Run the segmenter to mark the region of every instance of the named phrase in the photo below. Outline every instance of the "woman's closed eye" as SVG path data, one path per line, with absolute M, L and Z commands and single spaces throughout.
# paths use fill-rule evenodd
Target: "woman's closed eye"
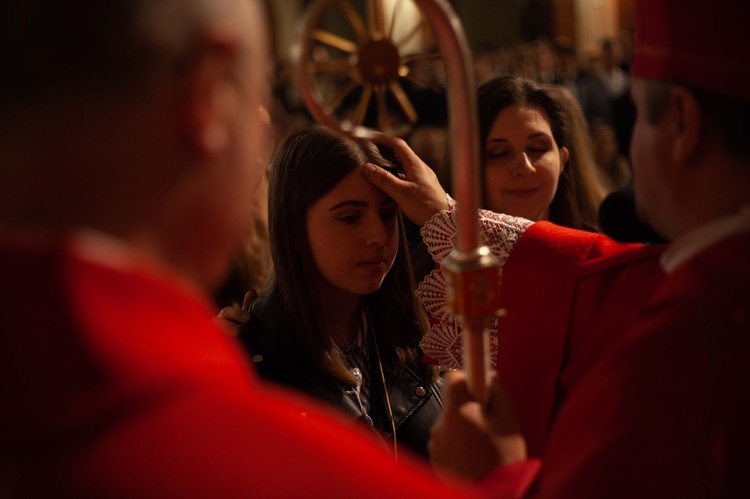
M 489 158 L 494 159 L 506 157 L 509 155 L 509 150 L 506 148 L 489 148 L 485 153 L 486 157 Z
M 552 149 L 553 147 L 552 139 L 547 137 L 538 137 L 537 139 L 529 143 L 527 147 L 528 154 L 535 154 L 540 155 L 546 153 Z

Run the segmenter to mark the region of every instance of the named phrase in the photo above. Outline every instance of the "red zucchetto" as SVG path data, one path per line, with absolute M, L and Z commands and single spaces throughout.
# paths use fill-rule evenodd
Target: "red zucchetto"
M 638 0 L 636 10 L 636 28 L 632 74 L 636 77 L 683 84 L 696 88 L 727 96 L 750 100 L 750 2 L 745 1 L 733 2 L 722 0 Z

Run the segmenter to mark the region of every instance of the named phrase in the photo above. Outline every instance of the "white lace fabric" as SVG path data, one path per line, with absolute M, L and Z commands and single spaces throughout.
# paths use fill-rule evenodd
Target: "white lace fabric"
M 435 360 L 442 369 L 462 369 L 462 342 L 460 329 L 453 314 L 447 307 L 447 281 L 442 267 L 435 269 L 418 285 L 417 295 L 428 312 L 437 322 L 423 338 L 420 344 L 424 354 Z M 502 278 L 502 269 L 518 239 L 534 223 L 526 219 L 499 214 L 484 210 L 479 210 L 479 217 L 482 244 L 488 246 L 499 262 L 498 280 Z M 439 263 L 446 258 L 457 243 L 457 206 L 454 200 L 448 197 L 451 209 L 434 215 L 421 230 L 422 237 L 434 260 Z M 489 326 L 491 367 L 495 369 L 498 346 L 498 320 L 496 317 Z

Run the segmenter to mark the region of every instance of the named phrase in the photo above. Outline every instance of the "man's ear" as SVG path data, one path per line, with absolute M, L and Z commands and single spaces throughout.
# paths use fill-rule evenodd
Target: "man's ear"
M 224 150 L 229 142 L 231 117 L 236 110 L 234 95 L 237 91 L 237 82 L 236 67 L 240 49 L 238 40 L 217 35 L 205 36 L 195 49 L 182 71 L 178 76 L 175 98 L 177 127 L 179 132 L 192 150 L 199 155 L 215 155 Z
M 672 89 L 670 101 L 670 114 L 673 120 L 673 126 L 674 140 L 672 150 L 672 158 L 679 163 L 684 163 L 694 156 L 699 148 L 700 144 L 702 121 L 702 114 L 695 96 L 686 88 L 678 86 Z

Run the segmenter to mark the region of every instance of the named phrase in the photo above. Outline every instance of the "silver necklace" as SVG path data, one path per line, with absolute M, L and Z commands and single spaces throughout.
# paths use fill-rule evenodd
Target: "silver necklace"
M 385 397 L 386 404 L 392 431 L 394 458 L 398 462 L 398 447 L 397 442 L 396 427 L 389 395 L 386 381 L 380 355 L 377 339 L 375 336 L 375 332 L 368 313 L 365 314 L 368 329 L 371 331 L 373 343 L 375 347 L 375 351 L 379 370 Z
M 387 411 L 392 433 L 394 459 L 398 462 L 398 445 L 395 421 L 385 376 L 378 344 L 369 314 L 363 310 L 363 325 L 365 329 L 364 335 L 368 332 L 372 335 L 372 342 L 374 345 L 376 358 L 381 381 L 383 388 Z M 363 380 L 363 376 L 361 371 L 357 366 L 349 370 L 355 378 L 357 384 L 355 390 L 357 401 L 363 413 L 370 424 L 374 424 L 366 410 L 362 401 L 360 391 Z M 341 359 L 344 360 L 348 357 L 339 347 L 334 340 L 332 342 Z M 358 341 L 356 339 L 352 345 Z

